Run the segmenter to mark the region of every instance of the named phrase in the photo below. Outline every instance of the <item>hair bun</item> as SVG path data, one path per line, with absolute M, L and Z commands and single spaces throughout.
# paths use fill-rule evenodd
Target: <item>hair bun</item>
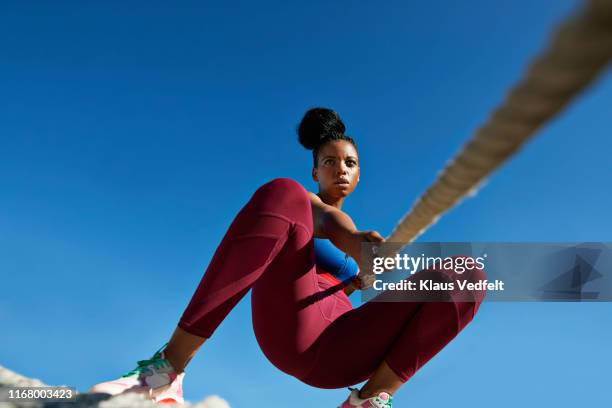
M 336 134 L 344 134 L 345 130 L 345 126 L 340 117 L 335 111 L 327 108 L 317 107 L 307 111 L 301 121 L 297 130 L 299 142 L 307 149 L 311 150 L 316 148 L 323 138 Z

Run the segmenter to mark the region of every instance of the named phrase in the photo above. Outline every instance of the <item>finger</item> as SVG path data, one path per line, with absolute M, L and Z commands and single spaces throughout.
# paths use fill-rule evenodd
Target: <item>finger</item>
M 375 232 L 375 237 L 377 242 L 384 242 L 385 240 L 385 238 L 381 236 L 378 232 Z
M 362 274 L 360 276 L 361 290 L 366 289 L 372 286 L 376 278 L 375 275 L 371 274 Z
M 384 242 L 384 238 L 376 231 L 369 231 L 367 235 L 369 241 L 372 242 Z

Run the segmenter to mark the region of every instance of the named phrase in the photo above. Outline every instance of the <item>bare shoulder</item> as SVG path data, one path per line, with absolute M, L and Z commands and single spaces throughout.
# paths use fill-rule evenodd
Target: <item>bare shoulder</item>
M 321 199 L 314 193 L 309 191 L 308 193 L 309 199 L 310 197 L 311 202 L 316 203 L 323 203 Z
M 335 208 L 329 205 L 324 203 L 319 196 L 312 192 L 308 192 L 309 197 L 311 202 L 311 204 L 314 210 L 327 211 L 332 210 Z

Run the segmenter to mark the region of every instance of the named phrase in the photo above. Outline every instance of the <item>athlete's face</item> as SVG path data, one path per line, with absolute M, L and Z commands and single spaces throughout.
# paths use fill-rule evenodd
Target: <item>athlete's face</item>
M 328 142 L 320 149 L 317 160 L 317 167 L 313 168 L 312 173 L 313 179 L 318 182 L 320 191 L 325 193 L 329 196 L 338 198 L 347 196 L 354 191 L 359 180 L 360 171 L 358 155 L 356 149 L 350 142 L 342 140 Z

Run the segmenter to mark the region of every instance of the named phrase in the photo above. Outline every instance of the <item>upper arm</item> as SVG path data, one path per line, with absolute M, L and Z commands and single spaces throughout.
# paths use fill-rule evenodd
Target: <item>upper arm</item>
M 324 218 L 328 213 L 339 210 L 333 207 L 326 204 L 315 194 L 311 192 L 308 192 L 309 197 L 311 202 L 313 222 L 314 236 L 318 238 L 328 238 L 325 233 L 323 228 L 324 224 Z
M 332 206 L 326 204 L 315 194 L 309 193 L 311 204 L 313 219 L 314 236 L 318 238 L 328 238 L 338 248 L 356 259 L 358 258 L 361 245 L 361 238 L 356 236 L 357 229 L 351 218 L 344 212 Z

